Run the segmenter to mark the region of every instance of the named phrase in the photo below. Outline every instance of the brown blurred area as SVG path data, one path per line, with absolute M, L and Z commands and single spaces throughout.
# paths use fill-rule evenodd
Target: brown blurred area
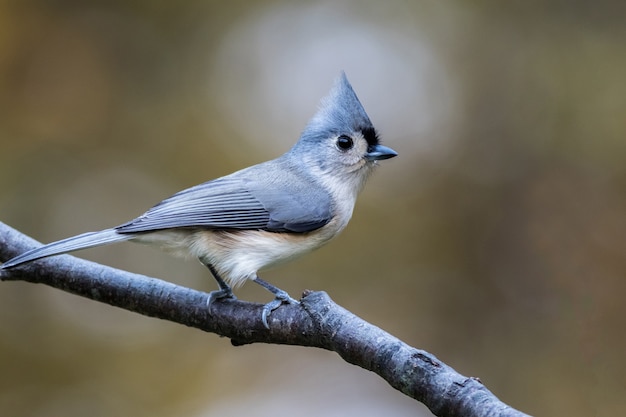
M 350 225 L 338 239 L 314 254 L 264 274 L 264 278 L 296 296 L 304 289 L 323 289 L 342 305 L 412 345 L 430 351 L 465 375 L 477 376 L 505 402 L 532 415 L 600 416 L 626 414 L 626 91 L 625 8 L 622 2 L 460 2 L 453 5 L 435 1 L 252 2 L 31 1 L 0 2 L 0 220 L 44 242 L 120 224 L 178 190 L 282 154 L 295 140 L 339 71 L 344 69 L 385 143 L 399 152 L 399 158 L 383 162 L 362 193 Z M 334 354 L 301 348 L 263 345 L 232 348 L 227 340 L 88 301 L 47 287 L 18 282 L 0 283 L 0 416 L 184 416 L 243 415 L 429 415 L 422 405 L 389 388 L 379 377 L 344 363 Z M 77 253 L 81 257 L 208 291 L 216 286 L 197 262 L 180 260 L 139 245 L 123 244 Z M 268 294 L 251 284 L 236 292 L 242 299 L 265 301 Z

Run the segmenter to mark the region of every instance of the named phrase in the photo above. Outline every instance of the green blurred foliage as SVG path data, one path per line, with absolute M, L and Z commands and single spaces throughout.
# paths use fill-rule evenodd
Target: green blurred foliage
M 412 2 L 286 2 L 84 2 L 31 0 L 0 2 L 0 219 L 44 242 L 121 223 L 177 190 L 283 153 L 316 108 L 302 89 L 312 84 L 328 86 L 309 93 L 321 98 L 331 84 L 327 75 L 345 69 L 386 144 L 399 151 L 400 157 L 383 163 L 362 194 L 352 222 L 342 236 L 318 252 L 263 276 L 294 295 L 306 288 L 327 290 L 337 302 L 413 345 L 432 352 L 464 374 L 478 376 L 502 400 L 530 414 L 580 416 L 625 414 L 626 290 L 626 82 L 624 7 L 621 2 L 463 2 L 453 5 L 423 0 Z M 18 282 L 0 284 L 0 414 L 10 416 L 137 416 L 285 414 L 295 407 L 304 414 L 414 415 L 425 410 L 372 376 L 348 366 L 333 355 L 308 349 L 268 346 L 231 347 L 226 340 L 100 305 L 51 289 Z M 205 290 L 214 289 L 207 272 L 194 262 L 174 259 L 150 249 L 126 244 L 79 253 L 90 259 Z M 266 293 L 249 285 L 238 291 L 240 298 L 263 301 Z M 284 51 L 317 51 L 310 59 Z M 336 36 L 341 47 L 317 44 Z M 352 26 L 361 31 L 354 39 L 345 35 Z M 409 47 L 427 45 L 422 56 Z M 384 49 L 385 60 L 369 54 Z M 434 56 L 437 66 L 422 66 Z M 303 111 L 291 112 L 295 102 Z

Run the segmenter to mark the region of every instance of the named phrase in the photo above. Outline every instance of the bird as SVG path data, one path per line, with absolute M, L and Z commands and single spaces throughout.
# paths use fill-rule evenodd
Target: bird
M 41 246 L 14 257 L 1 265 L 0 270 L 6 271 L 39 259 L 78 250 L 125 241 L 131 241 L 152 245 L 176 255 L 195 257 L 210 270 L 220 289 L 209 293 L 207 300 L 210 315 L 211 304 L 220 298 L 235 298 L 233 290 L 249 280 L 257 283 L 273 294 L 275 299 L 264 305 L 261 318 L 263 325 L 269 329 L 268 316 L 283 303 L 298 304 L 289 294 L 259 277 L 258 272 L 293 259 L 317 249 L 338 235 L 346 226 L 351 218 L 357 197 L 378 162 L 397 156 L 397 152 L 381 144 L 379 136 L 343 70 L 328 95 L 322 100 L 317 111 L 304 129 L 294 146 L 278 158 L 242 169 L 231 174 L 183 190 L 160 202 L 135 219 L 109 229 L 81 234 Z

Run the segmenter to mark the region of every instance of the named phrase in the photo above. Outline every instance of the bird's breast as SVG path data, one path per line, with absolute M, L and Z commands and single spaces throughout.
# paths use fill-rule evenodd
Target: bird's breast
M 207 258 L 225 281 L 233 287 L 243 284 L 246 280 L 255 278 L 258 271 L 289 261 L 317 249 L 338 234 L 345 224 L 334 219 L 321 228 L 307 233 L 278 233 L 259 230 L 224 231 L 202 230 L 195 233 L 190 246 L 190 250 L 193 256 Z

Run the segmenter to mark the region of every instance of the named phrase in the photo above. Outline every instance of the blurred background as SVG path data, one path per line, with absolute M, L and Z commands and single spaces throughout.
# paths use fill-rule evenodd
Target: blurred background
M 351 224 L 337 240 L 305 258 L 266 273 L 263 277 L 297 297 L 303 289 L 325 290 L 340 304 L 410 344 L 431 352 L 463 374 L 478 377 L 503 401 L 530 414 L 581 416 L 626 414 L 626 86 L 624 2 L 532 2 L 348 1 L 93 1 L 4 0 L 0 10 L 0 220 L 44 242 L 123 223 L 178 190 L 278 156 L 290 148 L 341 70 L 345 70 L 385 144 L 399 151 L 399 157 L 383 162 L 362 193 Z M 0 413 L 4 416 L 228 416 L 232 415 L 325 416 L 431 415 L 422 405 L 395 391 L 377 376 L 345 363 L 333 353 L 294 347 L 256 345 L 234 348 L 226 339 L 81 299 L 51 288 L 19 282 L 0 283 Z M 82 257 L 209 292 L 216 287 L 206 270 L 196 262 L 180 260 L 139 245 L 123 244 L 78 253 Z M 245 300 L 268 301 L 268 294 L 258 286 L 247 285 L 236 293 Z

